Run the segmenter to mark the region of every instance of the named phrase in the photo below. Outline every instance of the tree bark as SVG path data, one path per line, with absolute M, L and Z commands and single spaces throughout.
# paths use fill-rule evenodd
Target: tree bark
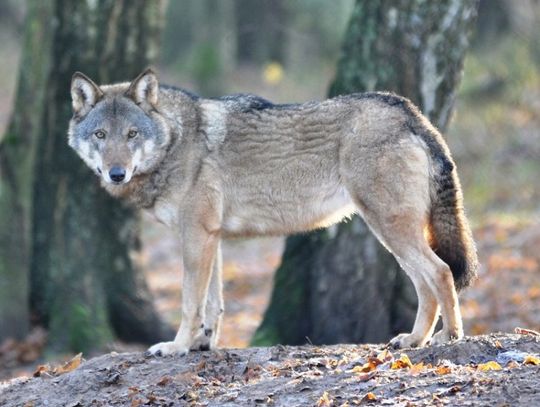
M 8 229 L 0 231 L 2 242 L 9 240 L 9 246 L 0 248 L 0 264 L 10 273 L 4 287 L 21 287 L 18 297 L 26 290 L 29 275 L 30 305 L 33 322 L 47 326 L 54 350 L 87 350 L 98 347 L 114 334 L 124 340 L 150 342 L 160 341 L 173 332 L 163 326 L 154 309 L 145 281 L 129 254 L 138 248 L 138 220 L 134 211 L 108 196 L 100 187 L 97 179 L 69 147 L 66 140 L 67 126 L 71 114 L 70 83 L 72 74 L 79 69 L 102 84 L 133 78 L 156 58 L 163 17 L 163 2 L 99 0 L 95 2 L 60 0 L 44 2 L 31 1 L 27 36 L 36 43 L 25 47 L 26 60 L 21 69 L 18 102 L 11 128 L 2 148 L 2 182 L 9 186 L 9 195 L 2 193 L 0 200 L 13 208 L 1 222 L 11 222 Z M 36 21 L 41 23 L 46 34 L 34 33 Z M 12 321 L 6 317 L 1 319 L 2 323 L 12 325 Z M 24 281 L 14 286 L 14 276 Z M 25 319 L 21 312 L 18 319 Z M 14 178 L 10 173 L 20 174 Z
M 398 333 L 411 330 L 416 310 L 416 297 L 414 289 L 391 255 L 383 248 L 358 216 L 353 221 L 305 236 L 288 238 L 282 264 L 277 270 L 272 298 L 264 319 L 253 340 L 254 344 L 301 344 L 308 338 L 312 343 L 375 342 L 386 341 Z M 330 96 L 361 91 L 387 90 L 409 97 L 440 130 L 445 130 L 449 122 L 476 11 L 476 0 L 447 0 L 436 2 L 426 2 L 418 0 L 380 1 L 357 0 L 347 31 L 335 79 L 330 90 Z M 292 293 L 301 292 L 301 299 L 289 294 L 292 285 Z
M 1 139 L 0 150 L 0 342 L 9 337 L 20 339 L 27 333 L 29 324 L 28 297 L 29 276 L 28 272 L 30 253 L 31 205 L 35 145 L 34 141 L 41 130 L 39 121 L 44 105 L 44 85 L 50 63 L 50 55 L 45 51 L 50 45 L 52 32 L 49 18 L 52 8 L 50 2 L 36 2 L 29 2 L 26 29 L 23 42 L 24 46 L 21 60 L 16 98 L 13 117 L 6 133 Z

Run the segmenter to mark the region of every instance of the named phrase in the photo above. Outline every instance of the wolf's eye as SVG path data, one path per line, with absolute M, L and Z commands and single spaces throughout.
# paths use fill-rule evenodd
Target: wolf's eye
M 138 134 L 137 130 L 130 130 L 128 133 L 128 138 L 132 139 L 133 138 L 137 136 Z
M 101 139 L 105 138 L 105 132 L 101 130 L 97 130 L 99 131 L 94 132 L 94 136 L 99 139 Z

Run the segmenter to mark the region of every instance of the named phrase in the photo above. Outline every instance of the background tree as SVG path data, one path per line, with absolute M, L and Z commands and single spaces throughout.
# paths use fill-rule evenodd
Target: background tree
M 263 0 L 255 2 L 248 0 L 237 0 L 235 3 L 236 7 L 237 31 L 236 29 L 237 40 L 242 46 L 238 47 L 237 56 L 239 62 L 248 63 L 265 63 L 273 61 L 283 64 L 285 61 L 285 56 L 287 40 L 286 35 L 287 19 L 289 15 L 286 2 L 282 0 Z
M 35 148 L 35 139 L 39 132 L 39 121 L 44 105 L 44 85 L 50 63 L 49 56 L 41 50 L 50 47 L 50 24 L 49 20 L 52 10 L 50 2 L 36 2 L 29 3 L 27 20 L 33 22 L 26 27 L 24 38 L 24 51 L 22 57 L 16 98 L 13 117 L 6 133 L 1 140 L 0 147 L 0 340 L 10 337 L 21 338 L 27 333 L 29 325 L 29 313 L 28 304 L 30 241 L 33 171 Z
M 412 286 L 393 258 L 377 241 L 360 218 L 356 217 L 351 222 L 303 236 L 295 236 L 288 238 L 282 263 L 277 271 L 271 303 L 253 340 L 254 344 L 273 344 L 277 343 L 298 344 L 306 342 L 306 338 L 315 343 L 372 342 L 386 341 L 397 333 L 410 331 L 416 309 L 416 295 Z M 476 11 L 476 0 L 447 0 L 436 2 L 426 2 L 418 0 L 380 1 L 357 0 L 345 38 L 335 80 L 330 89 L 330 96 L 361 91 L 388 90 L 409 97 L 442 132 L 446 129 L 450 118 Z
M 13 326 L 12 316 L 24 308 L 25 291 L 29 285 L 32 322 L 49 328 L 50 342 L 58 349 L 85 350 L 96 347 L 113 334 L 125 340 L 155 342 L 168 335 L 154 310 L 146 284 L 131 258 L 132 251 L 137 250 L 138 221 L 134 211 L 109 197 L 99 187 L 98 181 L 69 148 L 66 139 L 67 125 L 71 115 L 70 82 L 73 71 L 83 71 L 99 83 L 108 83 L 133 78 L 156 58 L 162 23 L 163 2 L 98 0 L 94 2 L 59 0 L 44 2 L 33 0 L 28 3 L 29 8 L 22 64 L 20 68 L 16 107 L 10 128 L 1 145 L 0 158 L 2 171 L 0 199 L 0 224 L 5 227 L 0 227 L 0 281 L 9 281 L 9 288 L 16 296 L 1 310 L 13 310 L 7 315 L 0 314 L 2 336 L 5 328 Z M 15 334 L 22 334 L 26 326 L 23 322 Z M 25 319 L 20 312 L 17 318 Z

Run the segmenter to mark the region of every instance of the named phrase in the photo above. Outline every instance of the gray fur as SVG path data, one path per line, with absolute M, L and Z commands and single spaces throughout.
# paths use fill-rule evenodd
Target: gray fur
M 159 87 L 155 74 L 147 70 L 132 82 L 98 87 L 82 74 L 76 74 L 73 81 L 74 116 L 69 129 L 69 143 L 102 178 L 104 187 L 112 194 L 152 212 L 158 220 L 174 229 L 182 239 L 185 272 L 182 325 L 174 341 L 155 345 L 149 350 L 157 355 L 212 347 L 216 344 L 223 305 L 222 295 L 220 238 L 225 237 L 297 233 L 331 225 L 355 213 L 359 213 L 412 279 L 419 297 L 418 316 L 412 333 L 399 335 L 391 341 L 394 346 L 420 346 L 431 338 L 440 309 L 443 319 L 443 330 L 433 337 L 434 342 L 443 342 L 463 336 L 456 288 L 467 284 L 475 274 L 477 262 L 475 249 L 461 204 L 462 198 L 454 162 L 442 137 L 407 99 L 387 93 L 355 94 L 318 102 L 278 105 L 253 95 L 242 94 L 213 99 L 203 99 L 185 91 L 169 87 Z M 126 167 L 129 176 L 121 183 L 114 184 L 106 172 L 113 165 Z M 130 139 L 126 136 L 131 128 L 137 128 L 138 136 Z M 106 133 L 106 138 L 95 138 L 98 128 Z

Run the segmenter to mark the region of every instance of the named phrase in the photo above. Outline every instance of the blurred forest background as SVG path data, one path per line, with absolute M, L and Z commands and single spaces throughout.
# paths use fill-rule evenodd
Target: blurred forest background
M 477 334 L 494 331 L 511 331 L 517 326 L 540 330 L 540 30 L 540 2 L 536 0 L 481 0 L 470 46 L 466 55 L 463 79 L 460 85 L 454 113 L 445 136 L 457 163 L 464 190 L 466 208 L 472 223 L 482 265 L 478 281 L 461 296 L 466 333 Z M 238 92 L 254 93 L 276 102 L 292 102 L 326 98 L 334 76 L 346 30 L 355 0 L 274 0 L 180 0 L 169 0 L 157 65 L 161 82 L 180 86 L 207 97 Z M 224 347 L 246 347 L 260 323 L 270 298 L 274 271 L 280 263 L 285 238 L 228 241 L 224 247 L 224 267 L 226 311 L 220 344 Z M 145 273 L 159 314 L 175 327 L 180 319 L 181 289 L 179 246 L 174 234 L 143 215 L 142 249 L 134 260 Z M 4 134 L 12 115 L 27 9 L 24 1 L 4 0 L 0 4 L 0 134 Z M 46 336 L 40 331 L 34 331 L 26 341 L 5 340 L 0 346 L 0 378 L 18 374 L 26 369 L 21 363 L 32 362 L 41 355 Z M 128 345 L 111 340 L 103 349 L 129 349 Z

